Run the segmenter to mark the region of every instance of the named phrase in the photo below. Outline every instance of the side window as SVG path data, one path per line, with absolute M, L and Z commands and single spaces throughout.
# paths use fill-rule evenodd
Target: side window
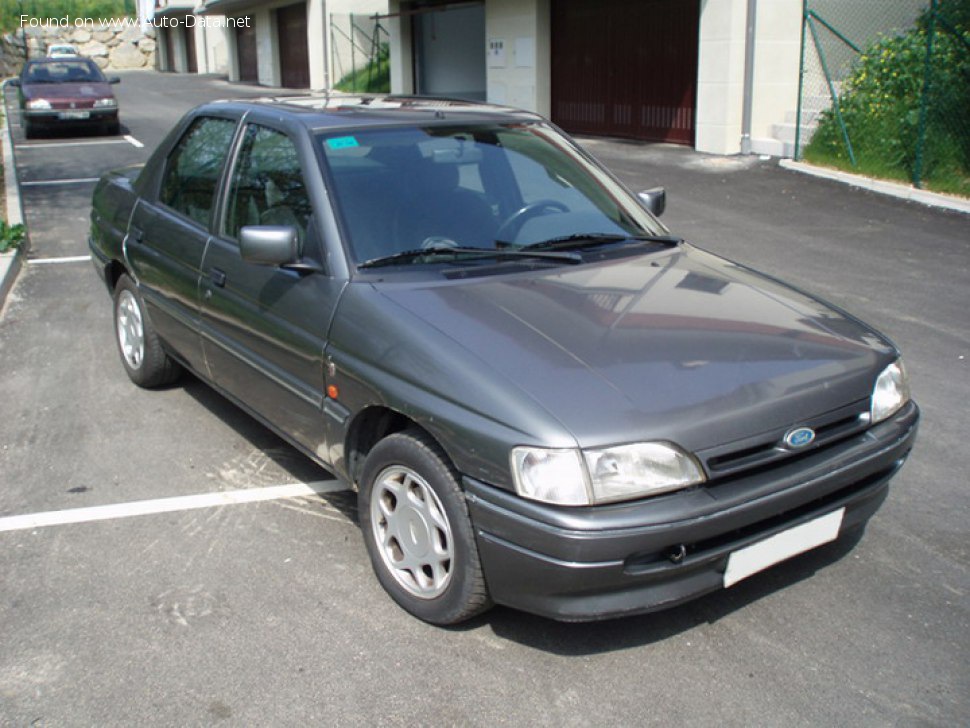
M 305 238 L 311 207 L 296 149 L 292 141 L 283 133 L 254 124 L 247 127 L 231 180 L 224 230 L 226 236 L 238 239 L 242 227 L 252 225 L 292 225 L 298 229 L 301 244 Z
M 230 120 L 210 117 L 202 117 L 193 122 L 169 156 L 159 198 L 162 203 L 202 225 L 207 226 L 214 201 L 216 188 L 232 139 L 236 123 Z

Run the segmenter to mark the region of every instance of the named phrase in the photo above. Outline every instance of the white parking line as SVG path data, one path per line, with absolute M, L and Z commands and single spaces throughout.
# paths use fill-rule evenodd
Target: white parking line
M 259 502 L 337 492 L 348 488 L 343 482 L 335 480 L 300 483 L 277 486 L 208 493 L 189 496 L 174 497 L 56 511 L 41 512 L 0 518 L 0 532 L 32 529 L 60 525 L 81 523 L 220 506 Z
M 86 262 L 91 260 L 91 255 L 83 255 L 81 256 L 70 256 L 58 257 L 38 258 L 28 259 L 27 262 L 32 265 L 37 264 L 54 264 L 67 263 Z
M 97 182 L 100 178 L 96 177 L 90 177 L 88 178 L 73 178 L 54 180 L 42 180 L 22 182 L 20 184 L 21 187 L 29 187 L 50 186 L 74 184 Z
M 130 135 L 125 135 L 124 138 L 126 141 L 137 148 L 143 148 L 145 145 Z

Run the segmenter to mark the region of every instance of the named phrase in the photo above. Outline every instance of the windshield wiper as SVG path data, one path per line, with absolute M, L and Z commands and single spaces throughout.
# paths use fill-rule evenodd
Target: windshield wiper
M 368 260 L 358 265 L 358 269 L 386 266 L 426 258 L 453 258 L 459 256 L 467 258 L 485 258 L 489 257 L 501 259 L 520 258 L 546 259 L 574 264 L 582 262 L 582 257 L 575 253 L 517 249 L 500 249 L 469 247 L 434 247 L 408 250 Z
M 592 233 L 580 233 L 557 237 L 529 244 L 517 249 L 523 251 L 547 249 L 552 250 L 564 250 L 590 248 L 606 244 L 624 242 L 653 242 L 672 246 L 683 242 L 682 238 L 665 235 L 632 235 L 609 233 L 590 232 Z

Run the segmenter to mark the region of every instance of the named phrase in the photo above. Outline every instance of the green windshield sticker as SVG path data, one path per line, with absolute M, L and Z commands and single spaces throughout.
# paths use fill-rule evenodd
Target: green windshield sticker
M 329 138 L 327 141 L 329 148 L 334 150 L 350 148 L 359 146 L 355 137 L 351 136 L 346 136 L 342 137 Z

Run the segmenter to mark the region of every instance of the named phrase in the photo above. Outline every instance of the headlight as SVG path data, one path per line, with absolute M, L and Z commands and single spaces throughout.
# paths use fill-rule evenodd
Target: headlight
M 901 359 L 897 360 L 888 366 L 881 372 L 876 381 L 871 398 L 870 420 L 873 424 L 886 419 L 894 414 L 910 400 L 910 391 L 908 377 L 905 367 Z
M 112 108 L 117 107 L 117 102 L 115 98 L 103 98 L 95 100 L 94 104 L 94 108 Z
M 517 447 L 512 450 L 511 459 L 513 478 L 517 492 L 524 497 L 535 500 L 564 505 L 586 505 L 591 502 L 585 470 L 577 450 L 557 450 L 528 447 Z
M 49 100 L 43 99 L 35 99 L 27 101 L 26 106 L 28 109 L 35 110 L 47 110 L 51 109 L 51 104 Z
M 675 446 L 667 443 L 651 442 L 627 445 L 598 450 L 589 450 L 584 452 L 596 503 L 625 500 L 681 489 L 703 481 L 704 476 L 692 458 Z
M 691 457 L 672 444 L 651 442 L 584 451 L 520 447 L 514 448 L 511 455 L 513 478 L 518 493 L 526 498 L 562 505 L 585 505 L 626 500 L 677 490 L 704 481 L 704 475 Z

